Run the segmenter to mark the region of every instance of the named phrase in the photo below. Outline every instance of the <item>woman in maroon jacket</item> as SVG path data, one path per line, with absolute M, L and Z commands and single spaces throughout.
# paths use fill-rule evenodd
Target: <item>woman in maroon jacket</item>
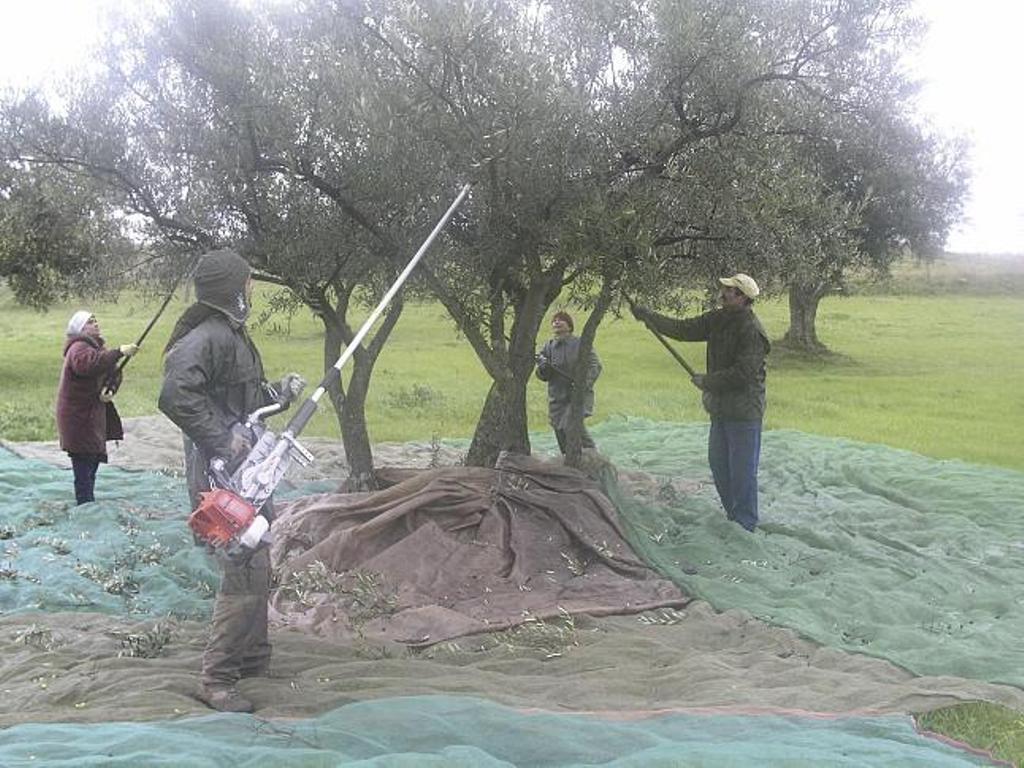
M 139 348 L 134 344 L 126 344 L 114 349 L 107 349 L 96 318 L 89 311 L 81 310 L 73 315 L 68 324 L 64 349 L 64 362 L 57 395 L 56 416 L 60 447 L 69 454 L 73 466 L 76 503 L 81 504 L 93 501 L 95 478 L 99 463 L 107 461 L 106 441 L 123 439 L 122 424 L 107 388 L 116 389 L 116 363 L 119 358 L 132 356 Z

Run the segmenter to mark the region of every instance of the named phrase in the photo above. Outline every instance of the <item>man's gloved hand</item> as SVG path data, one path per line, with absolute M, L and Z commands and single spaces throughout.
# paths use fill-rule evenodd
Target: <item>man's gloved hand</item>
M 230 446 L 229 448 L 230 454 L 229 458 L 232 463 L 236 463 L 246 456 L 252 449 L 253 445 L 249 437 L 246 435 L 243 427 L 239 425 L 234 425 L 231 431 Z
M 691 377 L 691 382 L 699 389 L 704 390 L 705 388 L 704 384 L 705 378 L 705 374 L 696 374 Z
M 285 375 L 276 386 L 276 389 L 279 394 L 280 402 L 286 406 L 290 404 L 300 397 L 307 383 L 305 379 L 298 373 L 292 372 Z
M 132 343 L 124 344 L 119 346 L 119 350 L 122 355 L 129 358 L 133 356 L 139 349 L 138 345 Z
M 100 401 L 104 403 L 108 403 L 113 401 L 115 395 L 115 391 L 109 387 L 103 387 L 100 392 L 99 397 Z

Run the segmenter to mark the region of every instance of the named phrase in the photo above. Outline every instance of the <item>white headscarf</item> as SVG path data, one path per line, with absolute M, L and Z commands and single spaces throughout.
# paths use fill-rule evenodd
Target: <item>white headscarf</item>
M 81 334 L 85 326 L 93 314 L 86 310 L 78 310 L 71 318 L 68 323 L 66 332 L 67 336 L 75 336 Z

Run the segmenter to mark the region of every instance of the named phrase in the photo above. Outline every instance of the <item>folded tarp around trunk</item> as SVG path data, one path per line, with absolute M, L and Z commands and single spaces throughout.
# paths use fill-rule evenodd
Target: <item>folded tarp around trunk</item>
M 503 629 L 533 618 L 549 618 L 563 613 L 601 615 L 632 613 L 659 607 L 682 607 L 690 600 L 684 592 L 637 559 L 624 537 L 616 510 L 597 483 L 576 470 L 523 457 L 506 457 L 497 469 L 458 467 L 390 474 L 396 485 L 370 495 L 328 494 L 299 499 L 283 507 L 275 524 L 274 563 L 283 580 L 272 601 L 275 623 L 305 628 L 324 636 L 350 636 L 356 631 L 368 640 L 423 645 L 481 632 Z

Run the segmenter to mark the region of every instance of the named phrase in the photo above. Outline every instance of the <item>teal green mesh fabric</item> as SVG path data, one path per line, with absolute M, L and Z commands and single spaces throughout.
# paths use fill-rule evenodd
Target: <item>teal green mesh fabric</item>
M 245 715 L 218 715 L 167 722 L 78 725 L 22 725 L 0 733 L 0 764 L 7 766 L 211 766 L 391 766 L 498 767 L 649 766 L 784 766 L 788 768 L 831 766 L 879 766 L 935 768 L 992 764 L 989 760 L 919 734 L 908 717 L 850 717 L 829 719 L 771 715 L 668 714 L 630 719 L 517 711 L 476 698 L 434 696 L 385 699 L 351 704 L 306 721 L 268 721 Z
M 592 429 L 600 450 L 622 470 L 642 470 L 658 478 L 657 493 L 631 497 L 611 487 L 635 549 L 659 570 L 720 610 L 739 607 L 770 623 L 787 626 L 824 645 L 884 657 L 918 674 L 947 674 L 1024 686 L 1024 473 L 935 459 L 885 447 L 780 430 L 764 432 L 759 482 L 762 526 L 752 535 L 724 519 L 706 460 L 707 426 L 615 418 Z M 698 569 L 695 575 L 684 573 L 687 563 Z M 537 447 L 550 447 L 543 436 Z
M 75 507 L 71 471 L 39 461 L 24 459 L 0 447 L 0 613 L 28 609 L 52 611 L 83 610 L 125 615 L 203 618 L 209 616 L 218 575 L 214 564 L 194 542 L 186 524 L 189 508 L 184 479 L 156 472 L 129 471 L 103 465 L 97 475 L 96 502 Z M 277 497 L 283 499 L 329 489 L 337 483 L 305 483 L 299 488 L 285 482 Z
M 947 674 L 1024 685 L 1024 599 L 1024 474 L 1007 470 L 932 459 L 889 448 L 780 430 L 765 432 L 760 479 L 763 526 L 752 536 L 724 520 L 706 463 L 706 425 L 659 423 L 616 417 L 592 429 L 601 450 L 623 470 L 638 469 L 655 476 L 658 486 L 652 495 L 628 496 L 611 487 L 635 549 L 658 569 L 721 610 L 741 608 L 768 622 L 790 627 L 827 646 L 880 656 L 919 674 Z M 206 617 L 216 573 L 200 548 L 193 546 L 184 522 L 187 506 L 182 479 L 154 473 L 101 468 L 95 504 L 73 507 L 70 472 L 0 450 L 0 544 L 0 611 L 81 609 L 112 613 Z M 538 450 L 553 449 L 547 433 L 534 436 Z M 694 576 L 683 572 L 688 563 L 698 570 Z
M 182 479 L 151 472 L 131 472 L 103 465 L 97 475 L 96 503 L 74 506 L 71 472 L 37 461 L 23 459 L 0 448 L 0 535 L 4 551 L 0 563 L 0 612 L 30 609 L 51 611 L 84 610 L 118 614 L 161 615 L 189 618 L 208 617 L 217 577 L 212 563 L 192 541 L 186 522 L 188 503 Z
M 612 488 L 635 548 L 644 558 L 719 609 L 742 608 L 770 622 L 789 626 L 826 645 L 881 656 L 920 674 L 956 675 L 1021 684 L 1021 582 L 1024 571 L 1024 483 L 1019 473 L 929 459 L 886 448 L 781 431 L 765 433 L 761 480 L 764 527 L 751 536 L 723 519 L 704 458 L 707 427 L 614 419 L 594 428 L 599 447 L 620 466 L 620 485 Z M 0 765 L 310 765 L 694 765 L 855 765 L 930 766 L 987 764 L 984 759 L 919 735 L 904 716 L 823 718 L 712 712 L 638 717 L 528 713 L 475 699 L 441 696 L 384 698 L 352 704 L 301 721 L 225 715 L 139 723 L 114 694 L 109 719 L 98 719 L 89 708 L 103 706 L 105 693 L 92 688 L 96 671 L 174 676 L 177 701 L 194 674 L 175 659 L 196 659 L 203 644 L 198 636 L 174 658 L 85 660 L 64 671 L 67 685 L 44 686 L 55 653 L 29 644 L 31 625 L 10 641 L 12 672 L 28 680 L 31 695 L 76 719 L 80 702 L 95 723 L 15 725 L 0 731 Z M 155 473 L 101 468 L 95 505 L 73 506 L 70 472 L 0 450 L 0 612 L 92 610 L 118 616 L 208 616 L 215 576 L 211 561 L 190 541 L 183 479 Z M 486 692 L 494 681 L 484 669 L 476 685 L 458 691 Z M 547 434 L 537 436 L 538 449 L 553 448 Z

